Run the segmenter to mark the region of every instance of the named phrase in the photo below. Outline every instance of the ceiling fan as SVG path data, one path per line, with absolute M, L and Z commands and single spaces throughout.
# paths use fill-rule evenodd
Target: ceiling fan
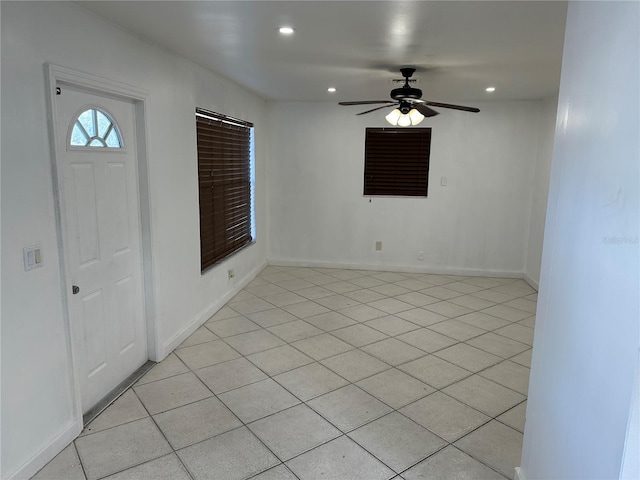
M 403 126 L 416 125 L 422 121 L 425 117 L 432 117 L 440 113 L 430 107 L 446 108 L 476 113 L 481 111 L 477 108 L 429 101 L 421 99 L 422 95 L 422 91 L 409 85 L 410 79 L 415 71 L 415 68 L 408 68 L 401 68 L 400 71 L 405 80 L 405 84 L 402 87 L 391 90 L 390 96 L 393 101 L 389 100 L 380 101 L 376 100 L 368 101 L 355 101 L 339 102 L 339 105 L 347 106 L 358 105 L 383 104 L 384 105 L 356 114 L 362 115 L 393 106 L 397 107 L 385 117 L 390 124 Z

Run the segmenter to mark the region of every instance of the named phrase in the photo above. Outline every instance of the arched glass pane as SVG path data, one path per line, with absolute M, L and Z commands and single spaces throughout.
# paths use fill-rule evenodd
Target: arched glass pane
M 74 125 L 70 137 L 69 142 L 71 146 L 113 148 L 122 148 L 122 141 L 117 127 L 111 118 L 104 112 L 94 108 L 83 111 L 74 121 Z

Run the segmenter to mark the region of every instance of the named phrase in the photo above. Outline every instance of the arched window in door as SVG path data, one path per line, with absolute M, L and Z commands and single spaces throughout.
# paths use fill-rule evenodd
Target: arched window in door
M 97 108 L 89 108 L 78 115 L 74 121 L 69 140 L 70 147 L 91 147 L 117 149 L 123 148 L 122 138 L 116 123 L 109 114 Z

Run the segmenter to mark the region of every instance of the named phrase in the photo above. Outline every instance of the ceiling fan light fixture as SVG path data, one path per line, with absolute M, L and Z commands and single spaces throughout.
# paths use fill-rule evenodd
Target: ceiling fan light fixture
M 413 125 L 417 125 L 424 120 L 425 116 L 415 109 L 411 109 L 408 113 L 404 113 L 399 109 L 396 108 L 385 117 L 388 123 L 394 126 L 401 126 L 403 127 Z
M 409 115 L 407 114 L 402 114 L 398 120 L 397 125 L 400 126 L 404 127 L 412 125 L 411 124 L 411 119 Z

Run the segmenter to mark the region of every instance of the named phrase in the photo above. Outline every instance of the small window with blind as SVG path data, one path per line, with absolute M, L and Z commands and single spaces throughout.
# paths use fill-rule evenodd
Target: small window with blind
M 367 128 L 365 142 L 364 192 L 364 196 L 411 196 L 426 197 L 428 189 L 428 180 L 431 134 L 431 128 Z
M 252 242 L 252 202 L 253 124 L 240 120 L 202 109 L 196 107 L 196 117 L 200 219 L 201 272 Z

